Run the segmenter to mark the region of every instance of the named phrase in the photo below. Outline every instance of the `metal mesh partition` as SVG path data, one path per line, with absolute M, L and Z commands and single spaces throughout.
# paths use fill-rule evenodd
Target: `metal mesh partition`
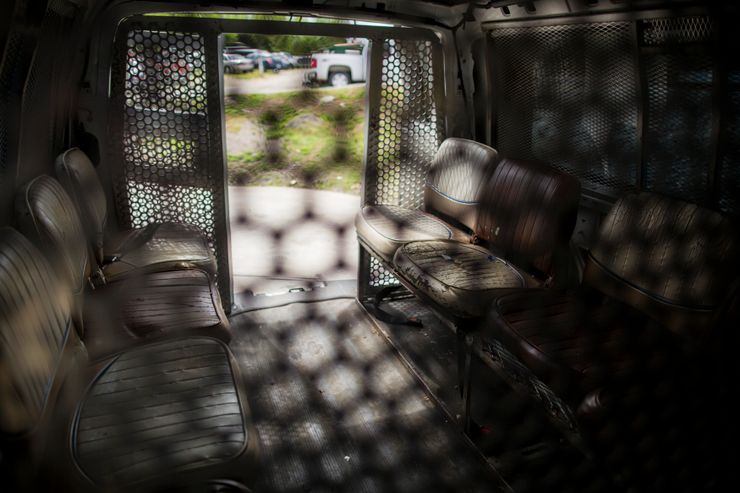
M 71 56 L 66 45 L 71 35 L 70 30 L 71 17 L 73 10 L 65 0 L 55 0 L 48 3 L 41 26 L 38 42 L 26 79 L 21 107 L 21 125 L 20 156 L 23 161 L 51 163 L 59 149 L 64 146 L 64 134 L 69 101 L 69 93 L 61 93 L 61 77 L 54 78 L 55 74 L 62 76 L 68 67 L 63 67 L 64 59 Z
M 371 76 L 369 96 L 368 138 L 364 196 L 365 204 L 396 205 L 413 209 L 421 207 L 426 176 L 435 153 L 443 137 L 443 122 L 439 98 L 442 71 L 440 66 L 439 46 L 429 40 L 375 39 L 372 47 Z M 377 259 L 367 255 L 360 261 L 370 264 L 363 266 L 370 275 L 369 286 L 376 287 L 396 284 L 397 280 L 385 270 Z M 368 281 L 361 278 L 360 283 Z
M 368 158 L 366 174 L 366 202 L 374 204 L 389 204 L 412 208 L 421 207 L 423 197 L 423 188 L 427 172 L 442 137 L 442 128 L 438 107 L 436 103 L 433 64 L 434 47 L 430 41 L 399 40 L 388 39 L 375 42 L 382 47 L 382 64 L 380 68 L 380 93 L 377 103 L 370 106 Z
M 645 188 L 661 192 L 695 202 L 706 202 L 709 189 L 709 163 L 712 159 L 713 75 L 713 63 L 711 49 L 712 24 L 704 16 L 643 21 L 641 54 L 645 73 L 647 93 L 646 97 L 645 170 Z
M 639 87 L 632 45 L 631 23 L 627 22 L 605 22 L 601 23 L 507 28 L 497 28 L 490 31 L 493 40 L 494 90 L 497 114 L 496 125 L 498 151 L 505 156 L 540 160 L 578 176 L 587 188 L 606 193 L 611 193 L 633 189 L 637 184 L 639 155 L 638 117 Z
M 735 66 L 728 71 L 726 81 L 726 92 L 723 104 L 726 116 L 723 121 L 724 139 L 727 143 L 724 147 L 719 165 L 718 180 L 718 204 L 720 209 L 725 212 L 736 212 L 740 210 L 740 68 L 737 57 L 734 61 Z
M 116 103 L 112 105 L 113 139 L 114 158 L 120 160 L 114 171 L 114 199 L 122 228 L 138 228 L 153 223 L 170 221 L 198 226 L 206 235 L 218 261 L 218 286 L 226 310 L 231 306 L 230 275 L 221 119 L 221 107 L 218 37 L 213 33 L 181 32 L 176 27 L 162 26 L 152 30 L 137 25 L 121 28 L 112 80 L 112 90 Z
M 707 41 L 711 36 L 713 29 L 713 25 L 710 19 L 705 16 L 688 16 L 682 17 L 651 19 L 643 21 L 643 41 L 645 45 L 658 45 L 678 43 L 690 43 Z
M 11 140 L 12 127 L 17 125 L 13 120 L 16 115 L 16 111 L 11 113 L 10 108 L 11 101 L 10 97 L 11 91 L 17 92 L 19 83 L 19 69 L 21 65 L 21 57 L 23 53 L 21 50 L 23 39 L 21 34 L 16 32 L 10 32 L 7 38 L 5 52 L 2 56 L 2 65 L 0 71 L 0 88 L 2 91 L 2 96 L 0 96 L 0 171 L 8 167 L 8 152 Z
M 683 16 L 553 25 L 519 25 L 507 27 L 506 23 L 491 28 L 495 111 L 494 143 L 502 155 L 541 160 L 577 176 L 587 190 L 614 197 L 631 190 L 644 189 L 716 207 L 726 212 L 737 213 L 737 186 L 738 80 L 736 63 L 728 53 L 718 49 L 718 23 L 707 15 Z

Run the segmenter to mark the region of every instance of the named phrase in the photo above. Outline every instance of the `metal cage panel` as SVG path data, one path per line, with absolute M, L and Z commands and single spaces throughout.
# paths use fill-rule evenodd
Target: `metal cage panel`
M 709 18 L 705 16 L 686 16 L 680 17 L 649 19 L 643 20 L 643 37 L 642 42 L 646 45 L 658 45 L 691 43 L 708 41 L 711 37 L 713 32 L 713 24 Z
M 709 175 L 713 152 L 712 132 L 713 128 L 714 64 L 713 46 L 714 24 L 705 15 L 656 19 L 647 19 L 640 22 L 641 63 L 643 67 L 646 91 L 645 97 L 644 188 L 700 203 L 708 203 L 710 191 Z
M 645 138 L 646 153 L 645 164 L 645 188 L 700 203 L 706 202 L 709 189 L 708 175 L 709 169 L 708 163 L 712 160 L 712 117 L 713 79 L 711 58 L 703 53 L 694 54 L 673 52 L 648 53 L 643 57 L 647 82 L 647 124 Z
M 441 53 L 438 43 L 428 40 L 378 38 L 372 40 L 370 60 L 370 79 L 368 91 L 368 122 L 363 203 L 393 205 L 414 209 L 422 207 L 426 176 L 436 152 L 443 138 L 444 126 L 441 108 L 442 80 Z M 366 290 L 373 290 L 398 283 L 397 279 L 383 267 L 380 261 L 368 254 L 362 254 L 360 271 L 361 297 Z
M 726 93 L 722 106 L 725 112 L 725 117 L 723 121 L 723 128 L 724 134 L 723 139 L 726 143 L 723 147 L 719 164 L 718 177 L 718 204 L 720 209 L 725 212 L 740 212 L 740 62 L 737 58 L 733 61 L 735 65 L 728 70 L 726 78 Z
M 503 155 L 543 160 L 580 178 L 586 190 L 614 197 L 631 190 L 650 190 L 738 214 L 738 167 L 738 63 L 722 47 L 733 36 L 727 24 L 707 15 L 675 15 L 646 13 L 635 18 L 610 16 L 602 22 L 587 21 L 566 23 L 499 23 L 490 28 L 496 118 L 493 141 Z
M 113 150 L 118 164 L 114 169 L 114 199 L 121 227 L 138 228 L 152 223 L 169 221 L 195 225 L 205 233 L 218 261 L 218 284 L 224 307 L 229 310 L 231 302 L 227 209 L 222 139 L 220 74 L 219 67 L 220 54 L 217 34 L 208 32 L 184 32 L 172 26 L 151 26 L 133 25 L 121 28 L 117 41 L 117 55 L 112 76 L 112 94 L 116 103 L 112 105 Z
M 379 84 L 379 91 L 371 89 L 370 114 L 366 170 L 365 203 L 395 205 L 416 209 L 422 205 L 424 184 L 429 167 L 442 138 L 443 129 L 439 103 L 436 98 L 434 60 L 435 45 L 430 41 L 386 39 L 374 41 L 373 51 L 382 48 L 382 56 L 379 67 L 373 67 L 371 84 Z
M 590 24 L 574 24 L 528 27 L 497 28 L 490 31 L 493 42 L 494 87 L 493 91 L 496 102 L 497 148 L 502 155 L 543 161 L 577 176 L 587 188 L 606 193 L 633 189 L 637 185 L 639 154 L 638 114 L 639 92 L 636 63 L 633 55 L 631 26 L 630 22 L 606 22 Z

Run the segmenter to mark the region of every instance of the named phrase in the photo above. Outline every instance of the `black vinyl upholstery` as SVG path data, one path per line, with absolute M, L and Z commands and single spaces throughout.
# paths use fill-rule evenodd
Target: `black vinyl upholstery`
M 202 232 L 196 226 L 171 223 L 153 224 L 143 228 L 110 233 L 107 231 L 108 215 L 106 196 L 95 169 L 88 157 L 80 149 L 72 148 L 61 154 L 56 161 L 57 176 L 67 191 L 77 202 L 97 263 L 101 265 L 105 276 L 111 280 L 134 273 L 142 269 L 146 271 L 158 271 L 185 268 L 199 268 L 213 274 L 217 271 L 215 259 Z M 113 258 L 112 262 L 105 261 Z
M 543 278 L 551 277 L 557 281 L 569 268 L 569 244 L 575 225 L 581 190 L 579 181 L 574 177 L 540 162 L 511 159 L 502 159 L 486 184 L 482 187 L 475 232 L 479 241 L 498 254 L 531 273 L 537 273 Z
M 92 273 L 92 261 L 82 225 L 73 203 L 58 182 L 49 176 L 42 175 L 28 182 L 16 196 L 16 217 L 20 230 L 44 252 L 54 268 L 63 275 L 69 284 L 78 294 L 83 291 Z
M 87 296 L 83 312 L 86 345 L 91 358 L 95 359 L 143 342 L 176 336 L 193 335 L 205 335 L 229 342 L 231 338 L 230 324 L 221 307 L 220 296 L 207 272 L 197 269 L 150 273 L 143 276 L 131 277 L 103 286 Z

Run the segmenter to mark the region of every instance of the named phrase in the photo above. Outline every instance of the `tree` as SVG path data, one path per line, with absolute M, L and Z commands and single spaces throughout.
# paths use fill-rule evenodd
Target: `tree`
M 325 49 L 335 44 L 346 42 L 344 38 L 324 36 L 288 35 L 270 35 L 246 33 L 225 33 L 225 44 L 242 43 L 248 47 L 274 52 L 285 51 L 297 56 L 305 56 Z M 213 13 L 175 13 L 168 16 L 225 19 L 272 21 L 310 22 L 309 18 L 297 18 L 281 15 L 243 14 Z M 349 21 L 337 19 L 324 19 L 320 22 L 328 24 L 345 24 Z

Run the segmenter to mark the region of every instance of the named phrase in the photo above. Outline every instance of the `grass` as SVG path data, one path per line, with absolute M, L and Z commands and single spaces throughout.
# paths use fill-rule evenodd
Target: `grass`
M 359 193 L 361 178 L 361 167 L 364 150 L 364 86 L 330 91 L 310 90 L 272 94 L 233 96 L 226 101 L 227 130 L 240 128 L 239 122 L 245 119 L 258 123 L 264 129 L 267 139 L 264 152 L 251 152 L 228 156 L 229 180 L 231 184 L 269 186 L 287 186 Z

